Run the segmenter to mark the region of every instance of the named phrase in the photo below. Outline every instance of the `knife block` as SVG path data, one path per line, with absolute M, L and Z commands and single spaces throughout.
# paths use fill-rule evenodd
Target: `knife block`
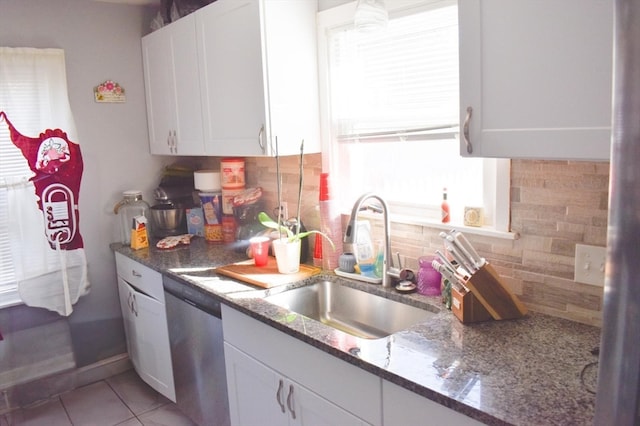
M 472 301 L 468 321 L 473 323 L 472 318 L 482 318 L 483 316 L 475 304 L 476 300 L 489 314 L 494 320 L 514 319 L 523 317 L 527 313 L 527 309 L 522 303 L 515 294 L 512 293 L 507 286 L 502 283 L 498 274 L 495 270 L 489 263 L 484 263 L 486 264 L 473 274 L 464 285 L 470 290 L 465 296 L 471 294 L 474 299 L 468 298 Z M 463 296 L 462 302 L 467 302 Z
M 479 322 L 491 320 L 492 318 L 491 314 L 487 310 L 479 301 L 472 292 L 464 290 L 459 291 L 452 287 L 451 292 L 452 297 L 451 310 L 452 312 L 463 324 Z

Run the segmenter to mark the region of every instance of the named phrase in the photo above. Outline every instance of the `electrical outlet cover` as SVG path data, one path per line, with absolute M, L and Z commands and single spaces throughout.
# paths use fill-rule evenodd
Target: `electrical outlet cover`
M 605 278 L 606 254 L 606 247 L 593 246 L 576 244 L 575 259 L 574 281 L 599 286 L 604 286 Z

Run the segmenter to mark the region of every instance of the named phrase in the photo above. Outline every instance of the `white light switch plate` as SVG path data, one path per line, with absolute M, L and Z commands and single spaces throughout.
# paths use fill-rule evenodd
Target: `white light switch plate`
M 606 252 L 606 247 L 593 246 L 576 244 L 575 259 L 574 281 L 599 286 L 604 286 L 605 278 Z

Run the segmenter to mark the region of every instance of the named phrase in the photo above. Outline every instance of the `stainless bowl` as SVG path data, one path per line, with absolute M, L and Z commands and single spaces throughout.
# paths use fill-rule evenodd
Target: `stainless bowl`
M 158 204 L 150 207 L 150 212 L 153 224 L 154 233 L 159 234 L 174 233 L 181 232 L 186 224 L 185 219 L 185 210 L 172 204 Z

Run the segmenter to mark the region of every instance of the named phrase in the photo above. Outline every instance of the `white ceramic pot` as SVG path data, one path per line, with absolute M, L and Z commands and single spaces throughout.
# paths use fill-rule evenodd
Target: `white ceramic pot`
M 299 271 L 300 263 L 300 255 L 301 243 L 300 239 L 290 242 L 285 238 L 273 240 L 273 247 L 279 273 L 288 274 L 296 273 Z

